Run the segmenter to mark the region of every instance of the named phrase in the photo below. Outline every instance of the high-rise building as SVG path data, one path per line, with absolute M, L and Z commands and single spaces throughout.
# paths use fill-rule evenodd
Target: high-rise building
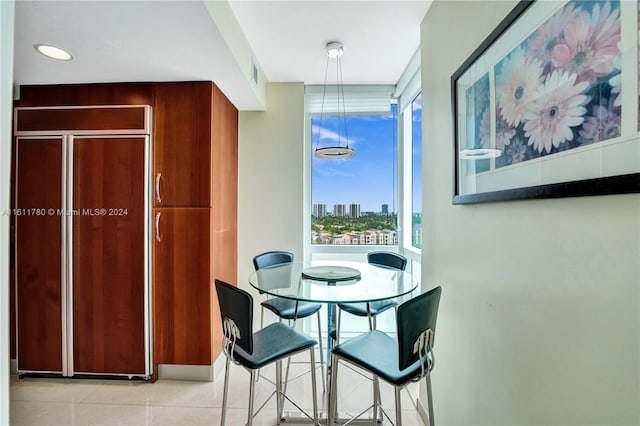
M 325 217 L 327 212 L 326 211 L 326 204 L 313 204 L 312 214 L 314 217 L 321 218 Z
M 389 211 L 388 204 L 382 204 L 381 209 L 381 214 L 384 215 L 388 215 Z
M 358 218 L 361 216 L 360 211 L 360 204 L 356 203 L 351 203 L 353 204 L 350 204 L 349 216 L 352 218 Z
M 412 239 L 412 245 L 418 248 L 422 248 L 422 229 L 420 224 L 415 224 L 414 226 L 413 224 L 412 234 L 413 232 Z
M 336 217 L 345 217 L 346 215 L 346 205 L 344 204 L 334 204 L 333 207 L 333 216 Z

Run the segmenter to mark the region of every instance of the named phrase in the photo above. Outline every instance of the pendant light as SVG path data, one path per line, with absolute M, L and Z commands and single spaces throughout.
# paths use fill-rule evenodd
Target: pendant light
M 320 119 L 317 129 L 315 155 L 317 158 L 328 159 L 344 159 L 353 157 L 355 153 L 354 149 L 349 147 L 348 133 L 347 129 L 343 82 L 342 77 L 342 73 L 341 58 L 344 52 L 342 43 L 334 41 L 326 44 L 326 50 L 327 56 Z M 324 116 L 324 104 L 327 91 L 327 78 L 330 60 L 336 60 L 336 77 L 338 128 L 338 146 L 319 147 L 320 136 L 323 116 Z M 343 143 L 343 136 L 341 130 L 344 130 L 344 146 Z
M 478 160 L 496 158 L 501 156 L 502 151 L 496 149 L 475 148 L 471 149 L 466 149 L 459 152 L 458 158 L 466 160 Z

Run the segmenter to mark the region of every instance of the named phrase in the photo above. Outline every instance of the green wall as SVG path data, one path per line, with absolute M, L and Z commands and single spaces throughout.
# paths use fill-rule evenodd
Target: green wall
M 640 194 L 506 202 L 460 206 L 452 205 L 452 153 L 450 76 L 517 2 L 513 1 L 435 1 L 421 25 L 423 108 L 423 224 L 424 246 L 422 256 L 423 286 L 425 290 L 440 284 L 443 289 L 436 343 L 436 368 L 433 374 L 435 416 L 437 425 L 640 425 L 640 266 Z
M 239 175 L 238 272 L 239 286 L 249 288 L 248 278 L 253 269 L 251 259 L 260 252 L 272 250 L 285 250 L 294 253 L 297 259 L 302 260 L 303 248 L 303 188 L 304 110 L 304 87 L 302 83 L 267 83 L 266 88 L 266 110 L 255 112 L 241 111 L 239 117 Z

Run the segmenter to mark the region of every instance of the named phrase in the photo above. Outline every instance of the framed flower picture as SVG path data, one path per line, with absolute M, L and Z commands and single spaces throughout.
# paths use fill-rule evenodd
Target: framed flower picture
M 546 198 L 640 192 L 640 112 L 639 91 L 640 1 L 602 0 L 565 1 L 521 1 L 452 76 L 452 93 L 455 172 L 453 204 L 459 204 L 534 198 Z

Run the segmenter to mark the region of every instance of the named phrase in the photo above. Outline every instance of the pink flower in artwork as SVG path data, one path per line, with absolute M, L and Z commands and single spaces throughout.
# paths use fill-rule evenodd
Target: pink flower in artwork
M 527 147 L 520 137 L 514 139 L 512 143 L 505 149 L 504 156 L 508 163 L 506 164 L 515 164 L 524 161 Z
M 552 64 L 556 67 L 578 75 L 577 81 L 587 81 L 594 84 L 596 78 L 609 75 L 614 69 L 614 59 L 620 56 L 620 50 L 618 46 L 621 35 L 619 9 L 612 11 L 608 1 L 602 9 L 599 4 L 595 4 L 591 16 L 587 12 L 583 12 L 577 19 L 568 24 L 564 31 L 564 41 L 555 45 L 552 51 Z
M 510 126 L 502 119 L 498 119 L 496 125 L 496 148 L 502 151 L 505 149 L 505 146 L 510 144 L 511 140 L 516 134 L 516 128 Z
M 498 105 L 501 114 L 504 119 L 509 125 L 516 126 L 522 121 L 524 116 L 527 111 L 535 93 L 540 85 L 540 80 L 542 73 L 542 67 L 539 61 L 533 58 L 526 57 L 523 49 L 519 48 L 511 53 L 504 61 L 500 72 L 496 77 Z
M 556 44 L 563 41 L 564 29 L 572 22 L 578 18 L 580 11 L 574 3 L 570 3 L 561 10 L 548 19 L 544 24 L 531 35 L 527 42 L 528 55 L 537 58 L 544 66 L 551 61 L 551 53 Z
M 602 105 L 597 105 L 593 107 L 592 115 L 587 117 L 584 122 L 581 129 L 578 133 L 580 142 L 584 144 L 588 144 L 619 137 L 621 133 L 621 116 L 612 110 L 613 104 L 607 107 Z
M 590 97 L 582 94 L 590 85 L 586 82 L 576 82 L 577 75 L 557 70 L 548 76 L 545 82 L 536 95 L 535 101 L 531 103 L 529 110 L 525 117 L 526 122 L 524 126 L 525 136 L 529 138 L 528 143 L 541 153 L 545 151 L 550 154 L 552 147 L 557 147 L 564 142 L 574 139 L 572 128 L 581 125 L 584 121 L 585 110 L 584 105 L 589 102 Z

